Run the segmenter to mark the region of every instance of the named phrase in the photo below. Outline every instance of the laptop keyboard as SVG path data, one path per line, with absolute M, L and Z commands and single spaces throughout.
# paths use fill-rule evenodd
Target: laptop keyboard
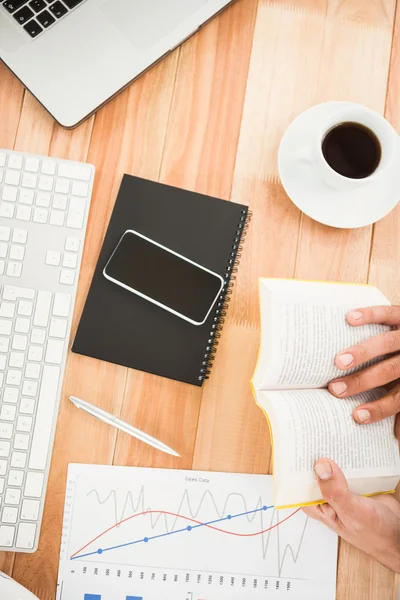
M 53 25 L 78 6 L 85 0 L 0 0 L 0 5 L 9 13 L 13 16 L 31 38 L 35 38 Z

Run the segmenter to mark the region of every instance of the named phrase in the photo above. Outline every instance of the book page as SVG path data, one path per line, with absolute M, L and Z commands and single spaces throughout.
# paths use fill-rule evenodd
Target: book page
M 372 482 L 372 488 L 362 493 L 372 493 L 379 491 L 373 477 L 394 477 L 398 479 L 400 475 L 400 464 L 398 443 L 394 435 L 394 417 L 381 422 L 367 425 L 360 425 L 355 422 L 352 416 L 353 409 L 360 404 L 377 399 L 385 393 L 382 388 L 347 399 L 337 399 L 326 390 L 308 390 L 261 392 L 257 393 L 257 403 L 268 415 L 272 427 L 274 443 L 274 473 L 279 481 L 279 486 L 284 496 L 289 496 L 293 503 L 313 501 L 320 498 L 320 493 L 313 471 L 314 461 L 325 457 L 334 460 L 342 469 L 349 480 L 350 488 L 352 479 L 369 478 Z
M 284 280 L 260 279 L 261 329 L 261 346 L 259 360 L 253 382 L 257 390 L 276 389 L 323 388 L 333 379 L 344 375 L 335 365 L 334 358 L 337 353 L 364 340 L 389 330 L 390 326 L 370 325 L 359 327 L 351 327 L 346 320 L 346 315 L 349 310 L 361 307 L 390 304 L 384 295 L 372 286 L 321 283 Z

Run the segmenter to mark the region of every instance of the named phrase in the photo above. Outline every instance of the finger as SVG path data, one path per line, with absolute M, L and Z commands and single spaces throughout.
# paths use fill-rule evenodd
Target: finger
M 363 370 L 340 379 L 336 379 L 328 385 L 328 389 L 334 396 L 341 397 L 345 397 L 352 396 L 367 390 L 382 386 L 397 379 L 400 375 L 400 354 L 387 359 L 377 364 L 371 366 Z
M 384 355 L 391 354 L 400 350 L 400 330 L 389 331 L 364 341 L 336 355 L 335 360 L 335 365 L 340 369 L 344 370 L 353 368 L 373 359 Z
M 352 527 L 359 521 L 360 509 L 360 498 L 350 492 L 346 479 L 342 471 L 332 460 L 323 458 L 315 463 L 314 469 L 323 498 L 327 501 L 334 511 L 336 515 L 337 520 L 342 523 L 345 527 Z M 322 517 L 327 521 L 327 516 L 323 512 Z
M 390 417 L 396 415 L 400 412 L 400 387 L 398 386 L 389 393 L 378 400 L 356 407 L 353 412 L 353 417 L 355 421 L 361 424 L 367 424 L 377 422 Z
M 400 440 L 400 414 L 397 414 L 395 424 L 395 435 L 398 440 Z
M 340 534 L 342 533 L 344 529 L 337 516 L 337 514 L 333 508 L 329 504 L 325 503 L 320 505 L 311 507 L 303 508 L 303 512 L 309 517 L 313 519 L 317 520 L 332 529 L 335 533 Z
M 375 324 L 400 325 L 400 306 L 375 306 L 377 307 L 360 308 L 349 312 L 346 316 L 350 325 L 357 326 L 375 323 Z

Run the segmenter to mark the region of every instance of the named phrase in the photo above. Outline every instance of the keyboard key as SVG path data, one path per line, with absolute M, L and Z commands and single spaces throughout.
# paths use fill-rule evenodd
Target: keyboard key
M 2 260 L 0 260 L 0 275 L 3 275 L 5 270 L 5 262 Z
M 0 440 L 0 457 L 7 458 L 9 455 L 11 446 L 10 442 L 4 441 L 4 442 Z
M 11 229 L 8 227 L 4 226 L 0 226 L 0 241 L 9 241 L 11 232 Z
M 33 361 L 41 362 L 43 357 L 43 348 L 39 346 L 31 346 L 29 347 L 28 356 L 28 360 Z
M 40 373 L 40 365 L 35 363 L 27 363 L 25 371 L 25 377 L 33 379 L 39 379 Z
M 59 210 L 52 210 L 50 216 L 50 225 L 61 226 L 65 225 L 64 224 L 64 212 L 63 212 Z
M 56 18 L 60 18 L 66 14 L 67 10 L 63 4 L 59 1 L 57 1 L 49 7 L 49 9 Z
M 3 401 L 8 403 L 12 403 L 16 404 L 18 401 L 19 394 L 19 390 L 16 388 L 8 388 L 6 387 L 4 391 L 3 397 Z
M 78 257 L 76 253 L 73 253 L 65 252 L 63 257 L 62 266 L 64 267 L 71 268 L 75 269 L 77 265 L 77 261 Z
M 8 186 L 5 185 L 3 189 L 2 195 L 2 199 L 5 201 L 10 202 L 16 202 L 18 193 L 18 189 L 14 187 Z
M 33 38 L 37 37 L 43 30 L 41 26 L 34 20 L 31 20 L 30 22 L 23 27 L 28 34 Z
M 37 344 L 44 344 L 45 339 L 46 335 L 46 331 L 42 329 L 38 329 L 34 328 L 32 331 L 31 336 L 31 342 Z
M 24 229 L 16 229 L 18 228 L 14 229 L 12 237 L 12 241 L 15 243 L 23 244 L 27 243 L 28 231 Z
M 47 346 L 45 357 L 45 362 L 52 364 L 61 364 L 63 355 L 64 347 L 64 343 L 61 341 L 49 339 Z
M 87 196 L 89 191 L 89 187 L 87 183 L 74 181 L 72 185 L 72 194 L 76 196 L 82 197 L 86 197 Z
M 0 217 L 10 218 L 10 219 L 14 217 L 14 210 L 15 212 L 14 204 L 7 202 L 0 202 Z M 20 207 L 18 208 L 22 208 L 24 207 Z
M 40 163 L 39 159 L 38 159 L 34 157 L 27 157 L 25 161 L 25 171 L 34 172 L 34 173 L 38 172 Z
M 12 277 L 18 278 L 21 277 L 22 271 L 22 265 L 21 263 L 9 262 L 7 265 L 7 276 Z
M 31 2 L 29 2 L 29 7 L 37 13 L 38 12 L 39 12 L 45 8 L 46 8 L 47 4 L 45 1 L 46 0 L 31 0 Z
M 59 266 L 60 265 L 61 257 L 61 253 L 57 251 L 47 251 L 45 261 L 47 265 L 55 266 Z
M 24 496 L 32 498 L 40 498 L 42 492 L 44 480 L 44 474 L 32 472 L 28 472 L 27 474 L 24 492 Z
M 20 172 L 16 170 L 8 170 L 6 173 L 5 180 L 5 184 L 7 184 L 11 186 L 18 186 L 20 182 Z
M 0 317 L 4 317 L 13 318 L 14 316 L 15 310 L 15 306 L 13 303 L 5 302 L 1 302 L 0 307 Z
M 23 246 L 11 246 L 9 257 L 14 260 L 20 260 L 22 261 L 24 259 L 25 249 Z
M 22 372 L 18 370 L 12 369 L 7 370 L 6 383 L 8 385 L 12 385 L 19 386 L 21 382 L 22 376 Z M 0 418 L 5 418 L 4 416 L 2 417 L 2 413 L 0 411 Z M 9 419 L 7 420 L 11 420 L 13 419 Z
M 16 430 L 19 432 L 25 432 L 29 433 L 31 431 L 32 427 L 33 420 L 31 417 L 23 416 L 19 416 L 17 421 Z
M 87 165 L 83 165 L 73 164 L 66 162 L 61 162 L 59 165 L 58 175 L 61 177 L 66 177 L 71 179 L 75 179 L 83 181 L 90 181 L 91 173 L 91 167 Z
M 7 300 L 14 301 L 20 298 L 25 299 L 34 299 L 35 295 L 35 290 L 28 288 L 21 287 L 15 286 L 4 286 L 3 290 L 2 299 Z
M 3 6 L 5 7 L 8 12 L 12 13 L 25 4 L 28 0 L 12 0 L 10 1 L 6 1 Z M 4 163 L 2 166 L 5 166 L 5 161 Z
M 60 210 L 65 210 L 67 206 L 67 198 L 65 195 L 59 194 L 54 194 L 52 204 L 53 208 Z
M 11 423 L 2 422 L 1 424 L 0 422 L 0 439 L 12 439 L 14 425 Z M 3 463 L 7 464 L 7 462 L 2 460 L 0 462 L 0 475 L 5 475 L 6 471 L 2 472 L 3 471 L 2 464 Z M 12 406 L 11 407 L 15 409 L 15 408 L 16 407 Z M 4 404 L 3 407 L 1 408 L 4 408 Z
M 65 5 L 70 9 L 74 8 L 75 7 L 83 1 L 84 0 L 64 0 Z
M 16 218 L 20 220 L 27 221 L 29 221 L 31 217 L 31 207 L 29 206 L 19 205 L 17 208 Z
M 4 167 L 6 163 L 6 159 L 7 155 L 3 152 L 0 152 L 0 167 Z
M 28 173 L 24 173 L 22 180 L 22 186 L 25 187 L 34 189 L 36 187 L 37 183 L 37 176 L 34 174 Z
M 33 415 L 34 413 L 35 403 L 35 399 L 33 398 L 22 398 L 19 412 L 22 414 L 29 415 Z
M 34 222 L 43 224 L 47 223 L 48 217 L 48 210 L 44 208 L 36 208 L 34 209 L 33 220 Z
M 40 291 L 38 294 L 35 313 L 33 323 L 34 327 L 47 327 L 50 312 L 50 308 L 51 304 L 52 294 L 49 292 Z M 64 316 L 63 314 L 59 316 Z
M 30 438 L 29 435 L 19 433 L 15 435 L 14 440 L 13 448 L 17 450 L 27 450 L 29 447 L 29 442 Z
M 18 532 L 16 542 L 16 547 L 22 549 L 32 549 L 35 543 L 36 529 L 36 524 L 30 523 L 20 523 L 18 528 Z
M 80 229 L 83 227 L 84 223 L 85 210 L 85 206 L 84 201 L 79 198 L 75 197 L 71 197 L 70 199 L 66 225 L 71 228 Z
M 18 452 L 13 452 L 11 458 L 11 467 L 18 468 L 25 468 L 27 460 L 27 455 L 26 453 Z
M 45 470 L 47 463 L 47 459 L 49 451 L 48 440 L 51 434 L 60 375 L 60 367 L 44 366 L 43 371 L 42 380 L 36 417 L 34 434 L 32 440 L 31 451 L 29 461 L 29 469 Z
M 5 484 L 5 480 L 2 478 L 0 478 L 0 494 L 2 494 L 3 493 Z
M 5 506 L 7 507 L 4 507 L 2 513 L 2 517 L 1 519 L 3 523 L 9 523 L 7 524 L 17 523 L 18 512 L 18 508 Z
M 56 293 L 55 296 L 52 314 L 55 316 L 64 317 L 68 317 L 69 315 L 71 300 L 71 296 L 68 294 L 60 293 Z
M 17 314 L 21 315 L 26 316 L 31 316 L 33 311 L 33 303 L 30 301 L 24 300 L 20 300 L 18 306 Z
M 12 486 L 21 487 L 23 482 L 24 476 L 24 472 L 19 470 L 10 470 L 8 477 L 7 483 Z M 23 436 L 26 438 L 29 440 L 29 436 Z M 17 434 L 16 437 L 17 438 L 19 434 Z M 22 439 L 22 434 L 21 437 Z
M 21 189 L 19 197 L 19 201 L 20 203 L 29 205 L 33 204 L 34 196 L 34 192 L 31 190 L 25 189 Z
M 10 154 L 7 166 L 11 169 L 15 169 L 19 170 L 22 169 L 23 163 L 23 158 L 21 155 L 15 154 Z
M 44 159 L 42 165 L 41 172 L 46 175 L 55 175 L 56 169 L 56 162 L 53 160 L 48 159 Z M 45 3 L 44 3 L 42 8 L 44 8 L 45 7 Z M 43 1 L 41 0 L 35 0 L 38 1 Z
M 10 335 L 11 333 L 12 326 L 12 322 L 8 320 L 0 319 L 0 335 Z
M 20 489 L 16 489 L 8 488 L 6 492 L 4 503 L 10 505 L 19 505 L 21 498 L 22 493 Z
M 49 335 L 51 337 L 59 338 L 64 339 L 66 335 L 68 321 L 64 319 L 55 318 L 51 318 L 50 324 Z
M 14 542 L 15 532 L 15 527 L 3 525 L 4 526 L 0 526 L 0 546 L 7 547 L 12 547 Z
M 8 465 L 8 461 L 4 460 L 0 460 L 0 476 L 4 476 L 7 472 Z M 7 425 L 9 425 L 8 423 Z
M 37 193 L 36 204 L 37 206 L 47 208 L 50 206 L 51 195 L 47 192 L 39 192 Z
M 30 500 L 24 499 L 22 506 L 21 515 L 21 519 L 26 520 L 36 521 L 38 519 L 40 507 L 40 502 L 37 500 Z
M 65 250 L 68 251 L 78 252 L 79 250 L 80 244 L 80 240 L 77 238 L 71 237 L 67 237 L 66 239 L 65 246 Z
M 55 192 L 63 194 L 68 194 L 69 192 L 70 184 L 69 180 L 65 179 L 57 179 L 55 187 Z M 60 175 L 60 170 L 61 166 L 60 164 L 59 173 Z
M 8 245 L 5 243 L 0 243 L 0 258 L 5 258 L 7 255 L 8 249 Z
M 12 349 L 15 350 L 25 351 L 27 346 L 27 336 L 19 335 L 15 335 L 13 336 L 12 345 Z
M 0 357 L 0 370 L 5 370 L 6 362 L 6 356 L 3 354 L 1 354 Z
M 60 278 L 59 280 L 61 284 L 68 285 L 74 285 L 75 275 L 74 271 L 62 269 L 60 274 Z
M 29 9 L 30 8 L 26 6 L 14 14 L 14 18 L 19 24 L 23 24 L 30 20 L 34 15 L 33 11 Z
M 53 188 L 54 181 L 53 177 L 47 176 L 43 176 L 43 175 L 39 177 L 39 185 L 38 183 L 39 190 L 51 192 Z
M 20 318 L 20 317 L 16 319 L 15 328 L 15 332 L 17 333 L 21 333 L 25 334 L 29 333 L 30 325 L 30 320 L 28 319 Z
M 25 360 L 25 356 L 24 353 L 20 352 L 13 352 L 10 354 L 9 365 L 10 367 L 17 368 L 22 368 L 24 364 Z
M 22 391 L 23 396 L 31 397 L 35 397 L 37 393 L 38 387 L 38 383 L 35 381 L 29 381 L 25 380 L 23 384 Z

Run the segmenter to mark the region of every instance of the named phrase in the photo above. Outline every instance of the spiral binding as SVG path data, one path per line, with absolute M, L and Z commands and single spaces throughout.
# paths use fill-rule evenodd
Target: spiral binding
M 234 285 L 243 247 L 243 242 L 248 230 L 250 221 L 252 217 L 252 212 L 244 209 L 241 212 L 241 217 L 231 250 L 230 256 L 225 275 L 225 284 L 216 304 L 216 308 L 214 314 L 213 324 L 209 336 L 208 343 L 200 371 L 199 381 L 203 381 L 209 379 L 215 356 L 221 335 Z

